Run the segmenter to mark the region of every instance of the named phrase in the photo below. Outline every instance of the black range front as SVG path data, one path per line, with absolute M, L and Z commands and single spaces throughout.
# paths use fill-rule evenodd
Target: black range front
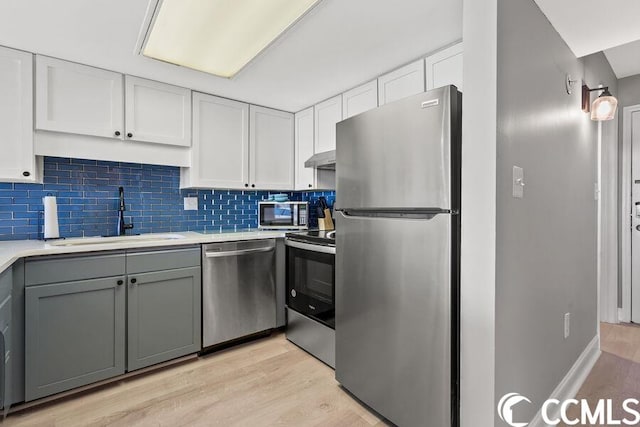
M 286 301 L 288 308 L 297 312 L 333 329 L 335 328 L 335 246 L 332 239 L 320 237 L 316 234 L 324 232 L 311 232 L 307 233 L 292 233 L 287 235 L 286 243 L 287 251 L 287 273 L 286 277 L 287 291 Z

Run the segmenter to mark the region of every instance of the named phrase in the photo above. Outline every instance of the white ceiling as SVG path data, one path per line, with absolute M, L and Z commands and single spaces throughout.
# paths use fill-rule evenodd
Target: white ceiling
M 640 0 L 535 0 L 540 8 L 577 57 L 582 57 L 594 53 L 602 51 L 634 41 L 640 40 Z
M 134 51 L 149 2 L 157 0 L 0 0 L 0 45 L 12 47 L 196 89 L 222 96 L 289 111 L 297 111 L 375 77 L 398 66 L 452 43 L 462 38 L 462 0 L 405 0 L 399 1 L 377 0 L 325 0 L 231 81 L 139 56 Z
M 535 0 L 539 7 L 576 56 L 581 57 L 602 51 L 604 52 L 615 74 L 619 78 L 640 74 L 640 0 L 608 0 L 604 3 L 600 0 Z
M 640 74 L 640 40 L 609 49 L 604 52 L 617 77 L 622 78 L 635 75 Z

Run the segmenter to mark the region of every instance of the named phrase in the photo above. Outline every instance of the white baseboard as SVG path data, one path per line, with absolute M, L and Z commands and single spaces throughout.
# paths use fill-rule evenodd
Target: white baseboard
M 599 337 L 597 334 L 588 345 L 579 357 L 563 379 L 549 397 L 549 399 L 557 399 L 561 401 L 568 399 L 574 398 L 595 364 L 600 355 L 600 346 Z M 541 410 L 539 410 L 530 423 L 528 427 L 547 427 L 542 419 Z M 548 414 L 552 420 L 560 417 L 558 405 L 556 412 Z
M 623 309 L 622 308 L 618 308 L 618 323 L 626 321 L 625 320 L 625 314 Z

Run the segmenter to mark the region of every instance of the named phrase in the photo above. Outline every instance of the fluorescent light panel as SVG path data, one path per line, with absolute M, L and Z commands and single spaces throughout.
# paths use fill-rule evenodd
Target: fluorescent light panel
M 232 77 L 309 10 L 321 0 L 162 0 L 160 4 L 142 52 L 144 56 L 187 67 L 228 78 Z

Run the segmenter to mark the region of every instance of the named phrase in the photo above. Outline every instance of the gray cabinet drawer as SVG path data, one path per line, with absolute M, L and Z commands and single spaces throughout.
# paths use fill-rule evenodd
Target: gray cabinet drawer
M 1 386 L 0 400 L 3 411 L 3 416 L 6 417 L 11 404 L 13 372 L 12 371 L 12 361 L 10 355 L 10 350 L 9 350 L 11 338 L 10 327 L 6 326 L 2 331 L 2 335 L 0 337 L 0 354 L 4 355 L 3 361 L 0 361 L 1 382 L 2 388 Z
M 0 330 L 2 330 L 11 323 L 11 318 L 12 312 L 11 308 L 12 306 L 12 302 L 11 295 L 8 295 L 0 304 Z
M 176 249 L 158 250 L 135 252 L 127 252 L 127 273 L 132 274 L 192 267 L 200 267 L 200 246 L 196 247 L 192 247 Z
M 46 257 L 38 260 L 38 258 L 27 260 L 25 268 L 25 286 L 39 285 L 99 278 L 121 275 L 125 275 L 125 257 L 124 253 L 113 253 L 108 254 L 66 257 Z
M 5 299 L 5 300 L 0 303 L 0 332 L 4 336 L 5 344 L 5 364 L 9 359 L 11 347 L 11 332 L 10 328 L 12 316 L 12 299 L 10 294 Z
M 5 341 L 5 367 L 8 362 L 10 358 L 11 350 L 11 344 L 10 346 L 11 340 L 11 328 L 8 324 L 1 331 Z M 5 375 L 9 374 L 5 371 Z M 9 389 L 5 386 L 5 390 Z
M 12 266 L 0 274 L 0 302 L 4 301 L 11 292 L 13 284 Z

